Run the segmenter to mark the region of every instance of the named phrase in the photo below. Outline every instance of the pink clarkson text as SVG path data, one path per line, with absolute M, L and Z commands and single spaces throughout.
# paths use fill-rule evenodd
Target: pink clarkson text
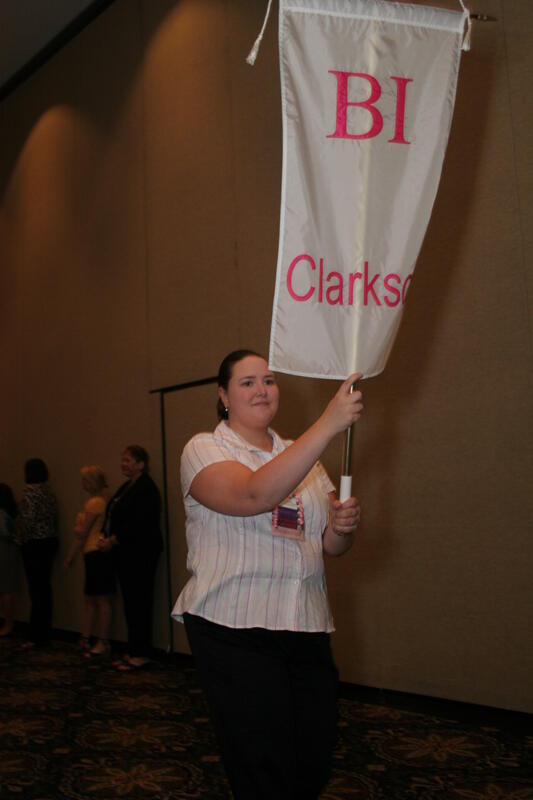
M 345 276 L 337 271 L 331 271 L 324 277 L 324 259 L 320 257 L 318 271 L 315 261 L 311 255 L 304 253 L 295 257 L 288 268 L 286 281 L 289 294 L 296 302 L 312 301 L 321 304 L 325 302 L 330 305 L 353 305 L 356 299 L 356 291 L 362 294 L 362 305 L 366 307 L 370 304 L 392 308 L 405 303 L 408 287 L 412 278 L 412 273 L 408 274 L 404 280 L 396 273 L 391 272 L 382 277 L 380 273 L 370 275 L 368 261 L 364 262 L 363 272 L 351 272 Z M 306 288 L 304 292 L 297 292 L 294 287 L 295 271 L 298 266 L 300 287 L 304 279 Z M 303 279 L 301 273 L 302 268 L 305 274 Z

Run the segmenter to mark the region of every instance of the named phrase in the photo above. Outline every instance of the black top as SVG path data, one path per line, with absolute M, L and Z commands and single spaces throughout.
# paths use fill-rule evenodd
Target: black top
M 19 514 L 17 520 L 17 539 L 20 544 L 24 544 L 30 541 L 57 537 L 57 501 L 47 483 L 25 484 L 19 507 Z
M 106 513 L 105 530 L 110 535 L 115 535 L 120 546 L 139 546 L 160 552 L 163 546 L 160 528 L 161 500 L 159 490 L 149 474 L 142 473 L 132 484 L 128 481 L 121 485 L 108 503 Z

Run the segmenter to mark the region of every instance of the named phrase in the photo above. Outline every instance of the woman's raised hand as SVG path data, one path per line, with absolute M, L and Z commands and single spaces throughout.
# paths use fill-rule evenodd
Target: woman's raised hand
M 324 411 L 322 417 L 323 421 L 327 423 L 331 428 L 333 434 L 339 433 L 347 429 L 352 424 L 358 420 L 363 410 L 362 397 L 362 392 L 358 390 L 352 392 L 350 387 L 362 377 L 362 373 L 352 373 L 343 383 Z

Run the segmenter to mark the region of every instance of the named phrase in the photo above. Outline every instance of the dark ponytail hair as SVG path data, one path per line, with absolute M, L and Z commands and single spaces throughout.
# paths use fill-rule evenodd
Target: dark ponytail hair
M 47 482 L 49 476 L 47 467 L 44 461 L 39 458 L 31 458 L 26 461 L 24 469 L 25 477 L 25 482 L 28 484 L 35 484 Z
M 220 365 L 218 375 L 218 386 L 227 391 L 229 382 L 233 373 L 233 366 L 248 356 L 252 356 L 264 358 L 260 353 L 247 349 L 239 349 L 231 352 L 224 358 Z M 217 404 L 217 414 L 220 421 L 228 418 L 228 413 L 224 406 L 219 396 Z

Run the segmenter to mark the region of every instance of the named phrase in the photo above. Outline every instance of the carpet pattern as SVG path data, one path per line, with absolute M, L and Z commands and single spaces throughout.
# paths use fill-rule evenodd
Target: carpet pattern
M 0 641 L 0 798 L 26 800 L 116 800 L 177 800 L 183 798 L 231 798 L 204 700 L 191 660 L 160 658 L 150 669 L 131 673 L 118 673 L 108 660 L 83 659 L 72 643 L 56 641 L 47 649 L 23 651 L 16 637 Z M 441 703 L 438 710 L 420 710 L 420 702 L 409 703 L 402 694 L 402 703 L 364 701 L 348 686 L 339 702 L 339 736 L 333 777 L 321 800 L 533 800 L 533 724 L 530 716 L 489 710 L 468 711 L 472 707 Z

